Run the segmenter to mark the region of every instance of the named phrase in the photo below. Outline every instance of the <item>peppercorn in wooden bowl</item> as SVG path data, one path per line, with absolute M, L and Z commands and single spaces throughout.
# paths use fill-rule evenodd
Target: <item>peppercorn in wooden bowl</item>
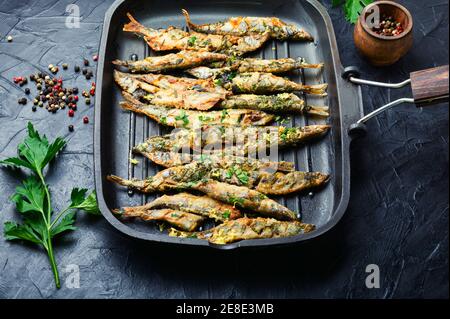
M 411 14 L 406 8 L 399 4 L 391 1 L 377 1 L 365 7 L 362 11 L 354 30 L 354 41 L 357 48 L 361 54 L 367 58 L 370 63 L 376 66 L 389 66 L 396 62 L 409 51 L 413 43 L 413 22 Z M 379 20 L 376 19 L 378 14 Z

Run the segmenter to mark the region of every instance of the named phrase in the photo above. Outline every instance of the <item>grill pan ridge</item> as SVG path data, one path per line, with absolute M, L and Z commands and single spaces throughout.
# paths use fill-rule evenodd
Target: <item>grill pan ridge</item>
M 223 249 L 244 247 L 278 245 L 299 242 L 317 237 L 335 226 L 346 210 L 350 194 L 350 169 L 349 148 L 352 141 L 347 129 L 362 116 L 361 89 L 340 78 L 343 70 L 340 60 L 331 20 L 324 7 L 315 0 L 273 0 L 251 1 L 234 0 L 220 1 L 197 0 L 191 1 L 164 0 L 143 1 L 117 0 L 106 13 L 102 34 L 97 74 L 97 85 L 98 91 L 95 104 L 94 152 L 95 180 L 99 206 L 103 215 L 115 228 L 132 237 L 155 242 L 212 247 Z M 324 71 L 302 70 L 297 74 L 290 76 L 293 81 L 309 84 L 328 83 L 328 95 L 326 99 L 303 96 L 311 105 L 329 105 L 330 117 L 327 121 L 331 126 L 331 132 L 324 138 L 311 144 L 280 151 L 278 159 L 295 162 L 297 170 L 320 171 L 331 174 L 331 180 L 326 186 L 312 195 L 304 194 L 274 198 L 292 210 L 301 212 L 304 222 L 316 224 L 316 231 L 307 234 L 281 238 L 247 240 L 225 245 L 215 245 L 200 239 L 170 237 L 154 225 L 143 222 L 122 222 L 112 214 L 111 209 L 123 206 L 141 205 L 154 199 L 155 195 L 130 194 L 105 180 L 105 175 L 111 174 L 140 179 L 157 173 L 161 168 L 143 158 L 138 158 L 140 163 L 136 165 L 131 164 L 131 147 L 150 136 L 168 133 L 170 129 L 164 128 L 144 116 L 122 111 L 117 103 L 121 100 L 120 89 L 114 84 L 112 59 L 129 59 L 131 54 L 137 54 L 140 59 L 150 55 L 155 55 L 143 40 L 121 31 L 123 24 L 127 21 L 126 12 L 131 12 L 140 23 L 155 28 L 165 28 L 172 25 L 184 28 L 185 24 L 181 8 L 187 8 L 196 24 L 222 20 L 231 16 L 276 16 L 288 22 L 299 24 L 314 35 L 315 43 L 269 41 L 263 49 L 250 56 L 269 59 L 302 56 L 310 63 L 325 62 Z M 292 115 L 288 126 L 301 126 L 324 122 L 317 119 Z

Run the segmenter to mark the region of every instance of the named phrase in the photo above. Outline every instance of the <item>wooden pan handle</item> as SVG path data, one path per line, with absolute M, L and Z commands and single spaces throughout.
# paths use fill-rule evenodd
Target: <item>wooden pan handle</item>
M 419 71 L 413 72 L 410 75 L 412 91 L 416 105 L 421 106 L 425 104 L 440 102 L 444 100 L 448 101 L 449 91 L 449 65 L 442 66 Z

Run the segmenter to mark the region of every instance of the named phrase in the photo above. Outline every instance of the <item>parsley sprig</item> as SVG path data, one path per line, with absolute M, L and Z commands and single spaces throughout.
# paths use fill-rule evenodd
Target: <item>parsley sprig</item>
M 60 288 L 60 282 L 58 270 L 54 256 L 52 240 L 57 235 L 76 229 L 74 225 L 77 210 L 82 210 L 88 213 L 98 215 L 99 213 L 95 192 L 88 194 L 86 189 L 74 188 L 71 193 L 71 201 L 67 208 L 55 214 L 52 207 L 51 197 L 49 187 L 44 178 L 44 170 L 48 163 L 54 159 L 59 151 L 66 145 L 66 141 L 58 136 L 53 143 L 49 143 L 45 135 L 41 137 L 32 124 L 28 122 L 28 136 L 18 146 L 18 156 L 5 159 L 0 162 L 2 164 L 18 168 L 25 168 L 33 172 L 22 181 L 22 185 L 17 187 L 11 199 L 16 205 L 16 209 L 21 214 L 23 221 L 22 225 L 11 221 L 4 222 L 4 235 L 7 240 L 22 240 L 31 242 L 42 246 L 47 252 L 54 276 L 56 288 Z

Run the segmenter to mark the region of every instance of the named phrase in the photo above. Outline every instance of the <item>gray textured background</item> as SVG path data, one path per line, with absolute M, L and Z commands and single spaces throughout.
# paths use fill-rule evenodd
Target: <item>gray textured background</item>
M 0 240 L 0 298 L 15 298 L 256 298 L 359 298 L 448 297 L 448 103 L 418 110 L 410 105 L 401 106 L 378 117 L 368 124 L 369 134 L 352 146 L 352 188 L 350 204 L 346 215 L 332 232 L 313 242 L 297 247 L 231 253 L 160 246 L 134 241 L 121 235 L 103 220 L 80 215 L 77 223 L 79 229 L 56 243 L 56 257 L 61 271 L 62 289 L 56 291 L 46 255 L 36 247 Z M 71 186 L 93 187 L 92 124 L 82 125 L 82 116 L 87 115 L 93 119 L 93 108 L 81 105 L 75 118 L 68 118 L 65 112 L 50 114 L 42 110 L 31 112 L 31 103 L 24 107 L 17 104 L 17 98 L 22 96 L 21 88 L 11 82 L 12 76 L 25 75 L 45 69 L 49 63 L 81 63 L 83 58 L 97 54 L 104 13 L 113 1 L 0 0 L 0 158 L 14 155 L 17 143 L 24 137 L 26 121 L 32 121 L 40 132 L 46 133 L 49 137 L 66 136 L 68 145 L 47 175 L 56 207 L 63 207 L 70 194 Z M 372 69 L 356 53 L 352 39 L 353 27 L 346 22 L 340 9 L 331 8 L 330 1 L 323 1 L 332 17 L 343 65 L 359 65 L 365 76 L 380 81 L 397 82 L 408 77 L 409 72 L 448 63 L 448 0 L 412 1 L 400 1 L 409 8 L 415 20 L 415 45 L 405 58 L 391 68 Z M 18 218 L 8 198 L 18 182 L 13 173 L 6 169 L 0 169 L 0 222 Z M 369 111 L 391 100 L 411 94 L 410 89 L 393 90 L 364 88 L 364 108 Z M 76 30 L 64 28 L 65 8 L 70 2 L 80 5 L 82 19 L 81 28 Z M 371 263 L 379 264 L 381 271 L 381 289 L 365 289 L 365 266 Z M 78 264 L 81 272 L 81 286 L 78 290 L 65 287 L 65 266 Z M 67 81 L 83 90 L 88 88 L 84 78 L 67 71 L 62 73 Z M 68 134 L 67 124 L 75 124 L 75 133 Z M 15 37 L 12 43 L 6 43 L 7 33 Z

